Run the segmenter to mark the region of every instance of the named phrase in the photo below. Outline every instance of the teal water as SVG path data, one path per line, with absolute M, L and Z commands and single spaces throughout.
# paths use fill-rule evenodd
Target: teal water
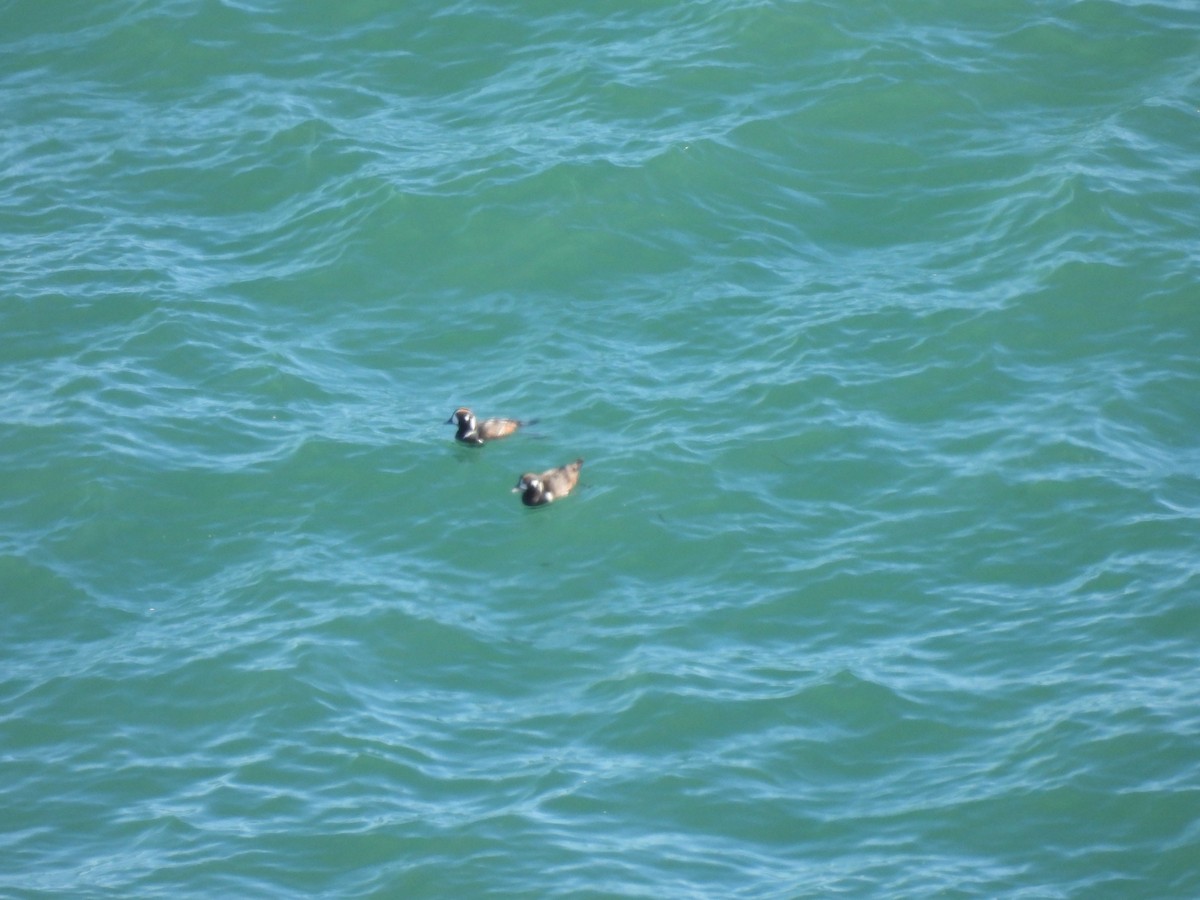
M 286 4 L 277 0 L 17 0 L 0 5 L 0 635 L 0 895 L 15 897 L 1192 897 L 1200 895 L 1200 168 L 1200 20 L 1195 2 L 1021 1 L 1006 4 L 658 1 L 565 9 L 555 2 Z M 444 421 L 457 405 L 540 421 L 517 437 L 476 450 L 456 446 Z M 586 457 L 581 488 L 559 504 L 529 511 L 508 491 L 518 474 Z

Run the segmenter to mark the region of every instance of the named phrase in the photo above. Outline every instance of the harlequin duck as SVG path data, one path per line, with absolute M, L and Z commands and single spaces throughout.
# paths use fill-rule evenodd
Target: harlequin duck
M 537 506 L 547 504 L 567 495 L 577 484 L 580 470 L 584 460 L 580 458 L 569 464 L 539 473 L 526 473 L 521 476 L 512 492 L 522 492 L 522 503 L 528 506 Z
M 500 439 L 509 436 L 519 428 L 534 421 L 524 422 L 512 419 L 498 418 L 490 418 L 479 422 L 470 409 L 460 406 L 444 424 L 457 424 L 456 440 L 474 446 L 479 446 L 489 441 Z

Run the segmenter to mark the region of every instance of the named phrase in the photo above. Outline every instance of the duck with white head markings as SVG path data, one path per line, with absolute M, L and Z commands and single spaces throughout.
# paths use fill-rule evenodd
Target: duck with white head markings
M 522 474 L 512 492 L 521 494 L 522 502 L 527 506 L 542 506 L 567 495 L 574 489 L 578 482 L 580 470 L 584 460 L 580 458 L 568 464 L 539 473 L 526 473 Z
M 468 407 L 457 408 L 445 424 L 457 424 L 455 439 L 460 442 L 472 446 L 481 446 L 487 442 L 507 437 L 526 425 L 533 424 L 534 419 L 527 422 L 514 419 L 502 418 L 490 418 L 480 421 Z

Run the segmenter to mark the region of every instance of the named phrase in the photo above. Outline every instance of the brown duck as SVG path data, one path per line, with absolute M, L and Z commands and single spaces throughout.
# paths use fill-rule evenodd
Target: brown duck
M 533 424 L 533 420 L 526 422 L 504 418 L 491 418 L 479 421 L 470 409 L 460 406 L 451 416 L 445 424 L 457 424 L 456 440 L 474 446 L 479 446 L 489 441 L 497 440 L 508 436 L 524 425 Z
M 547 504 L 567 495 L 577 484 L 581 467 L 584 461 L 580 458 L 566 465 L 539 473 L 526 473 L 521 476 L 512 492 L 522 492 L 522 503 L 528 506 L 538 506 Z

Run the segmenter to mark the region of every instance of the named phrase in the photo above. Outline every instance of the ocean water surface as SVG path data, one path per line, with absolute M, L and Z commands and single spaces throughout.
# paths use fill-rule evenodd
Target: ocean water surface
M 1200 19 L 1192 0 L 1032 0 L 986 5 L 775 0 L 657 0 L 570 9 L 550 2 L 288 4 L 279 0 L 14 0 L 0 5 L 0 635 L 0 895 L 8 897 L 1194 897 L 1200 894 L 1200 205 Z M 510 491 L 519 474 L 586 458 L 580 488 L 547 508 L 525 509 Z M 482 449 L 457 446 L 444 419 L 459 405 L 538 422 Z

